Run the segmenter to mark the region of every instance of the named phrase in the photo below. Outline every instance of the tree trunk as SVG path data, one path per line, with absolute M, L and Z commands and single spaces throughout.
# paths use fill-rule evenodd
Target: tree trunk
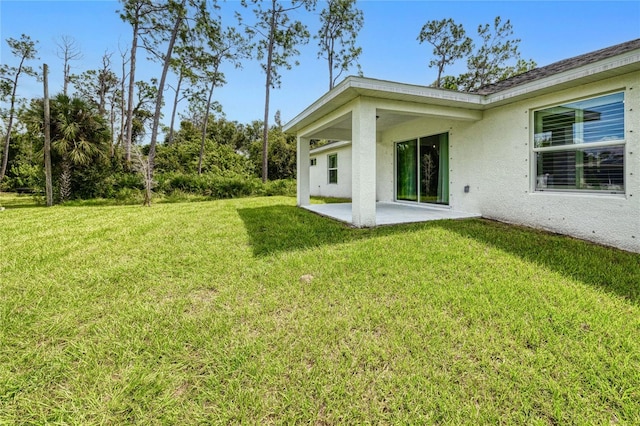
M 208 124 L 209 114 L 212 97 L 216 83 L 214 79 L 211 84 L 211 88 L 209 94 L 205 110 L 205 114 L 202 132 L 201 144 L 200 149 L 198 164 L 198 175 L 201 175 L 202 171 L 202 164 L 203 160 L 206 135 Z
M 125 58 L 126 52 L 121 52 L 122 56 L 122 78 L 121 83 L 120 106 L 121 118 L 120 125 L 120 129 L 119 142 L 123 148 L 124 147 L 126 119 L 125 99 L 126 69 L 126 65 Z
M 110 111 L 110 123 L 111 137 L 110 154 L 110 158 L 114 158 L 115 154 L 116 137 L 115 134 L 115 121 L 116 117 L 115 108 L 116 110 L 115 103 L 115 95 L 111 102 Z
M 276 0 L 272 0 L 271 20 L 270 25 L 269 39 L 266 72 L 266 86 L 265 105 L 263 129 L 262 160 L 262 182 L 266 183 L 268 179 L 268 133 L 269 127 L 268 123 L 269 115 L 269 110 L 270 92 L 272 73 L 272 63 L 275 40 L 276 12 Z
M 71 167 L 70 162 L 66 155 L 65 156 L 62 161 L 61 167 L 60 184 L 59 194 L 60 198 L 60 202 L 64 202 L 70 198 L 71 194 Z
M 68 64 L 68 60 L 65 54 L 65 59 L 63 83 L 63 93 L 66 97 L 68 93 L 68 84 L 70 80 L 70 65 Z
M 163 93 L 167 74 L 170 67 L 170 61 L 174 45 L 181 25 L 182 25 L 183 17 L 182 13 L 186 0 L 183 0 L 181 4 L 181 9 L 176 19 L 171 35 L 164 60 L 164 66 L 158 86 L 158 92 L 152 128 L 149 152 L 148 157 L 148 179 L 152 182 L 156 149 L 159 121 L 162 107 Z M 144 206 L 150 206 L 151 198 L 150 190 L 146 190 Z
M 136 52 L 137 48 L 139 25 L 138 20 L 136 20 L 133 26 L 133 35 L 130 59 L 130 68 L 129 81 L 126 126 L 126 134 L 124 142 L 125 146 L 125 161 L 128 167 L 131 161 L 131 152 L 133 123 L 133 108 L 135 85 Z
M 172 144 L 174 135 L 174 130 L 175 118 L 177 110 L 179 99 L 180 90 L 184 75 L 182 70 L 179 75 L 178 83 L 177 83 L 175 96 L 172 110 L 171 119 L 168 138 L 168 144 Z
M 0 184 L 5 176 L 8 163 L 9 145 L 10 145 L 11 133 L 15 111 L 15 106 L 16 94 L 19 76 L 21 73 L 22 69 L 25 59 L 24 55 L 20 62 L 16 75 L 14 79 L 11 97 L 9 117 L 6 131 L 6 135 L 2 159 L 2 165 L 0 169 Z
M 49 207 L 53 205 L 53 194 L 52 175 L 51 152 L 50 120 L 50 110 L 48 84 L 48 65 L 43 63 L 43 76 L 44 98 L 44 152 L 45 174 L 45 183 L 46 205 Z

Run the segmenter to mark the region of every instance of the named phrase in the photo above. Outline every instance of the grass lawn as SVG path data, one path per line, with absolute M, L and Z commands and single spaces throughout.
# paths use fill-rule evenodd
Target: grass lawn
M 0 200 L 7 210 L 0 212 L 0 424 L 36 423 L 85 424 L 244 424 L 308 423 L 321 424 L 640 424 L 640 256 L 571 239 L 482 220 L 445 221 L 362 230 L 353 229 L 294 207 L 294 199 L 281 197 L 138 206 L 35 207 L 29 199 L 4 196 Z

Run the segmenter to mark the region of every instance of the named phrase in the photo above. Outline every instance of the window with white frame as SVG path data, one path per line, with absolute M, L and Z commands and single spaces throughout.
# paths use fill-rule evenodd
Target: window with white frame
M 338 184 L 338 159 L 337 152 L 333 154 L 329 154 L 327 158 L 328 170 L 328 184 Z
M 316 166 L 317 162 L 317 159 L 315 158 L 311 158 L 310 161 L 310 166 Z
M 625 187 L 624 158 L 625 151 L 624 112 L 624 93 L 620 92 L 603 96 L 578 101 L 534 111 L 534 141 L 533 148 L 536 174 L 535 185 L 536 191 L 567 191 L 624 193 Z

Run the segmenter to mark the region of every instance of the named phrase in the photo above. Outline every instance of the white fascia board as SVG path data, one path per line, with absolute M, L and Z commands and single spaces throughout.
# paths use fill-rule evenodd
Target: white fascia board
M 319 154 L 323 152 L 343 148 L 343 147 L 351 145 L 351 141 L 339 141 L 341 142 L 336 142 L 332 143 L 310 150 L 310 155 L 314 155 Z
M 412 99 L 416 102 L 427 103 L 434 103 L 440 105 L 463 107 L 477 109 L 481 108 L 483 95 L 436 88 L 427 86 L 423 86 L 361 77 L 350 77 L 350 86 L 357 90 L 359 94 L 386 100 L 399 100 Z
M 386 100 L 394 100 L 471 109 L 482 109 L 483 101 L 483 96 L 474 94 L 414 85 L 360 77 L 350 76 L 343 81 L 312 104 L 285 125 L 282 130 L 286 133 L 294 133 L 314 122 L 331 110 L 339 107 L 358 97 L 363 96 Z

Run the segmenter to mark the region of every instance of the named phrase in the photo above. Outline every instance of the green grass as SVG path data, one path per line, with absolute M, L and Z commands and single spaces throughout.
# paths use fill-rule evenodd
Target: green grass
M 353 229 L 294 207 L 294 199 L 282 197 L 134 206 L 96 206 L 34 207 L 29 198 L 3 196 L 0 217 L 0 424 L 221 424 L 238 423 L 261 424 L 304 423 L 327 424 L 640 424 L 640 256 L 561 237 L 482 220 L 446 221 L 363 230 Z

